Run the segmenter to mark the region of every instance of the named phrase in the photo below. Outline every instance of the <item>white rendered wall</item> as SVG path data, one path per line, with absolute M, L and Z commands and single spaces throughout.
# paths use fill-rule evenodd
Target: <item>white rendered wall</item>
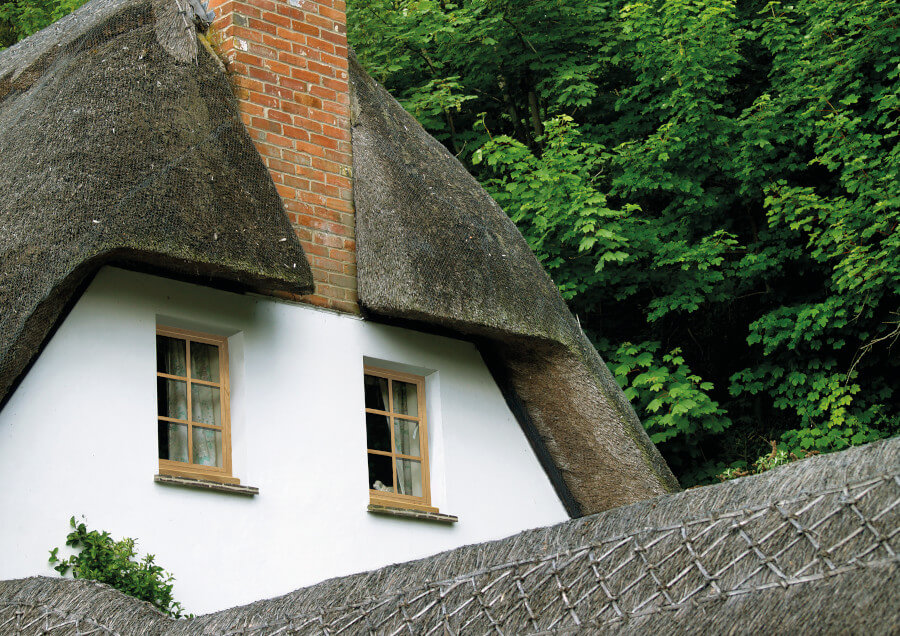
M 101 271 L 53 337 L 0 414 L 0 511 L 0 580 L 39 574 L 57 576 L 47 564 L 48 549 L 63 545 L 70 515 L 85 516 L 89 527 L 139 539 L 139 549 L 156 554 L 158 563 L 176 575 L 175 595 L 188 612 L 203 613 L 284 593 L 326 579 L 421 557 L 461 545 L 489 540 L 569 518 L 473 344 L 379 324 L 271 299 L 234 294 L 107 267 Z M 156 323 L 228 335 L 231 360 L 233 475 L 261 492 L 252 498 L 158 484 L 155 369 L 155 329 Z M 433 506 L 460 519 L 454 526 L 368 514 L 368 497 L 362 371 L 364 358 L 430 371 L 427 387 Z

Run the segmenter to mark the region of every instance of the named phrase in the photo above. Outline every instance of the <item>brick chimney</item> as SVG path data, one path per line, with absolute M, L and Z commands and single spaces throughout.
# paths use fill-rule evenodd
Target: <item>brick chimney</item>
M 354 209 L 352 201 L 348 66 L 345 0 L 215 0 L 210 4 L 216 15 L 211 36 L 226 60 L 244 123 L 264 161 L 283 200 L 285 210 L 309 259 L 317 291 L 301 301 L 350 313 L 359 313 L 357 298 Z

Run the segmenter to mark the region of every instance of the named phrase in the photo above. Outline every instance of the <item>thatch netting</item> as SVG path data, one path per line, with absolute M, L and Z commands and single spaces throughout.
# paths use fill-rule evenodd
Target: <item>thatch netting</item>
M 514 224 L 455 157 L 425 131 L 351 56 L 350 67 L 354 192 L 357 221 L 359 287 L 360 304 L 368 314 L 413 324 L 435 325 L 477 339 L 480 350 L 571 515 L 587 514 L 679 489 L 676 480 L 650 440 L 625 397 Z
M 239 289 L 309 293 L 313 279 L 302 250 L 284 214 L 281 200 L 239 117 L 229 83 L 217 60 L 197 44 L 196 34 L 175 0 L 94 0 L 76 12 L 0 54 L 0 374 L 0 403 L 41 347 L 64 312 L 101 265 L 112 263 Z
M 166 619 L 144 604 L 97 584 L 39 577 L 0 583 L 0 633 L 98 633 L 235 634 L 508 634 L 579 631 L 736 633 L 837 632 L 888 634 L 900 629 L 900 442 L 899 438 L 827 456 L 812 458 L 756 476 L 655 499 L 484 544 L 463 547 L 425 559 L 331 580 L 280 597 L 183 621 Z

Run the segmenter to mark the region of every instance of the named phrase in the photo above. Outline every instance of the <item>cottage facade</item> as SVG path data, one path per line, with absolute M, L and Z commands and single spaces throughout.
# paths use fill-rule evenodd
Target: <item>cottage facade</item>
M 181 0 L 93 0 L 77 12 L 0 54 L 0 249 L 0 296 L 0 476 L 23 487 L 3 490 L 0 503 L 9 513 L 0 535 L 9 552 L 0 559 L 0 579 L 50 573 L 46 551 L 62 543 L 69 515 L 84 515 L 90 526 L 136 538 L 178 577 L 178 596 L 190 611 L 215 610 L 339 576 L 503 536 L 675 490 L 678 486 L 609 373 L 515 227 L 463 167 L 359 67 L 346 47 L 342 2 L 262 0 L 223 3 L 212 31 Z

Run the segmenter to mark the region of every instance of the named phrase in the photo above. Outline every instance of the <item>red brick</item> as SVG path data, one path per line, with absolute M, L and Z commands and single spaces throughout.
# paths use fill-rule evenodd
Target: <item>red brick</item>
M 279 97 L 283 100 L 293 100 L 294 94 L 292 90 L 273 84 L 264 84 L 264 92 L 271 95 L 275 95 Z
M 259 31 L 269 33 L 274 36 L 276 33 L 276 25 L 259 19 L 252 18 L 248 20 L 249 28 Z
M 299 116 L 295 116 L 292 123 L 296 126 L 304 129 L 312 133 L 317 133 L 319 134 L 323 132 L 323 126 L 318 122 Z
M 285 51 L 280 51 L 278 60 L 295 67 L 305 67 L 307 62 L 304 58 Z
M 261 17 L 265 21 L 280 27 L 290 28 L 291 23 L 291 19 L 289 16 L 280 14 L 275 12 L 264 12 Z
M 330 197 L 338 197 L 340 193 L 339 188 L 322 183 L 314 182 L 310 182 L 310 191 Z
M 253 127 L 270 132 L 281 134 L 282 132 L 282 126 L 277 122 L 267 119 L 259 117 L 254 117 L 252 121 Z
M 309 256 L 313 256 L 328 257 L 328 252 L 330 251 L 326 247 L 308 242 L 302 242 L 302 246 L 305 253 Z
M 346 21 L 346 17 L 344 11 L 334 9 L 327 6 L 320 6 L 318 12 L 322 16 L 331 20 L 342 24 Z
M 328 77 L 323 77 L 322 81 L 322 85 L 335 91 L 340 92 L 349 91 L 349 86 L 347 81 L 340 79 L 336 79 Z
M 347 69 L 349 64 L 348 59 L 349 52 L 347 47 L 343 46 L 335 46 L 335 54 L 336 58 L 333 62 L 329 62 L 340 68 Z
M 337 127 L 327 126 L 323 126 L 323 134 L 324 134 L 333 139 L 349 142 L 350 140 L 350 133 L 348 129 L 342 129 Z
M 299 178 L 295 176 L 285 175 L 284 180 L 285 185 L 288 185 L 298 190 L 309 190 L 311 185 L 308 180 Z
M 301 20 L 292 20 L 291 26 L 292 30 L 298 33 L 301 33 L 314 38 L 320 37 L 320 29 L 304 20 L 300 19 Z
M 272 133 L 266 133 L 266 141 L 272 144 L 283 147 L 290 148 L 294 147 L 294 140 L 283 136 Z
M 335 21 L 312 13 L 307 13 L 305 23 L 311 25 L 318 27 L 324 32 L 335 30 Z
M 234 37 L 250 42 L 263 43 L 263 34 L 262 32 L 245 27 L 233 26 L 231 32 Z
M 301 80 L 313 85 L 319 83 L 322 79 L 319 75 L 301 67 L 294 67 L 291 72 L 291 77 L 297 80 Z
M 246 0 L 247 3 L 265 11 L 275 11 L 276 9 L 277 3 L 270 0 Z
M 340 96 L 333 90 L 321 86 L 311 85 L 309 90 L 310 94 L 322 100 L 337 101 Z
M 303 16 L 303 12 L 299 9 L 289 5 L 285 2 L 279 2 L 277 9 L 277 13 L 282 15 L 293 19 L 302 20 Z
M 242 63 L 253 66 L 262 67 L 264 63 L 264 58 L 239 50 L 234 51 L 235 60 Z
M 253 42 L 249 42 L 248 48 L 250 53 L 262 57 L 270 59 L 277 59 L 277 49 L 269 47 Z
M 328 184 L 337 186 L 343 188 L 350 189 L 352 186 L 351 180 L 345 177 L 337 175 L 332 173 L 325 174 L 325 182 Z
M 308 91 L 308 84 L 305 82 L 293 79 L 288 76 L 280 76 L 278 79 L 278 83 L 286 88 L 304 93 Z
M 345 0 L 299 0 L 299 6 L 272 0 L 225 1 L 219 8 L 218 32 L 233 35 L 222 47 L 229 52 L 229 67 L 242 118 L 282 198 L 285 213 L 300 240 L 312 270 L 317 292 L 302 298 L 302 302 L 357 314 L 355 221 L 352 202 L 351 158 L 345 10 Z M 247 17 L 247 26 L 239 26 L 230 21 L 232 11 Z M 247 51 L 238 50 L 239 39 L 246 44 Z
M 284 76 L 290 76 L 291 67 L 285 63 L 273 60 L 266 60 L 264 63 L 264 67 L 280 78 Z
M 319 62 L 314 61 L 310 61 L 307 66 L 309 70 L 318 74 L 326 77 L 330 77 L 334 76 L 335 72 L 334 68 L 326 65 Z
M 315 243 L 332 248 L 339 248 L 343 249 L 345 241 L 341 238 L 336 236 L 323 234 L 317 234 L 314 238 Z
M 335 222 L 341 222 L 341 213 L 323 206 L 315 206 L 313 209 L 311 214 L 317 218 Z
M 351 252 L 341 249 L 330 249 L 328 255 L 331 259 L 348 262 L 355 262 L 355 253 Z
M 266 109 L 256 104 L 252 104 L 246 100 L 239 103 L 239 107 L 242 113 L 245 113 L 251 116 L 256 116 L 263 115 L 266 111 Z
M 292 121 L 292 117 L 291 115 L 276 109 L 270 109 L 267 113 L 267 117 L 278 122 L 290 124 Z
M 272 171 L 278 171 L 287 174 L 295 174 L 296 172 L 297 166 L 293 163 L 272 157 L 268 157 L 266 163 L 268 168 Z
M 275 97 L 254 91 L 252 91 L 249 96 L 249 100 L 254 103 L 271 108 L 276 108 L 279 104 L 279 100 Z
M 319 51 L 305 43 L 294 43 L 292 46 L 292 52 L 308 60 L 318 60 L 320 57 L 320 51 Z
M 330 54 L 334 54 L 334 44 L 325 40 L 310 35 L 307 38 L 307 45 L 313 49 L 325 52 Z
M 334 45 L 346 46 L 347 42 L 347 38 L 345 33 L 338 33 L 338 32 L 322 30 L 320 36 L 323 39 Z M 334 52 L 334 47 L 332 46 L 330 51 Z
M 294 151 L 284 150 L 283 153 L 283 157 L 286 161 L 290 161 L 294 163 L 299 167 L 306 166 L 310 166 L 310 158 L 306 155 Z

